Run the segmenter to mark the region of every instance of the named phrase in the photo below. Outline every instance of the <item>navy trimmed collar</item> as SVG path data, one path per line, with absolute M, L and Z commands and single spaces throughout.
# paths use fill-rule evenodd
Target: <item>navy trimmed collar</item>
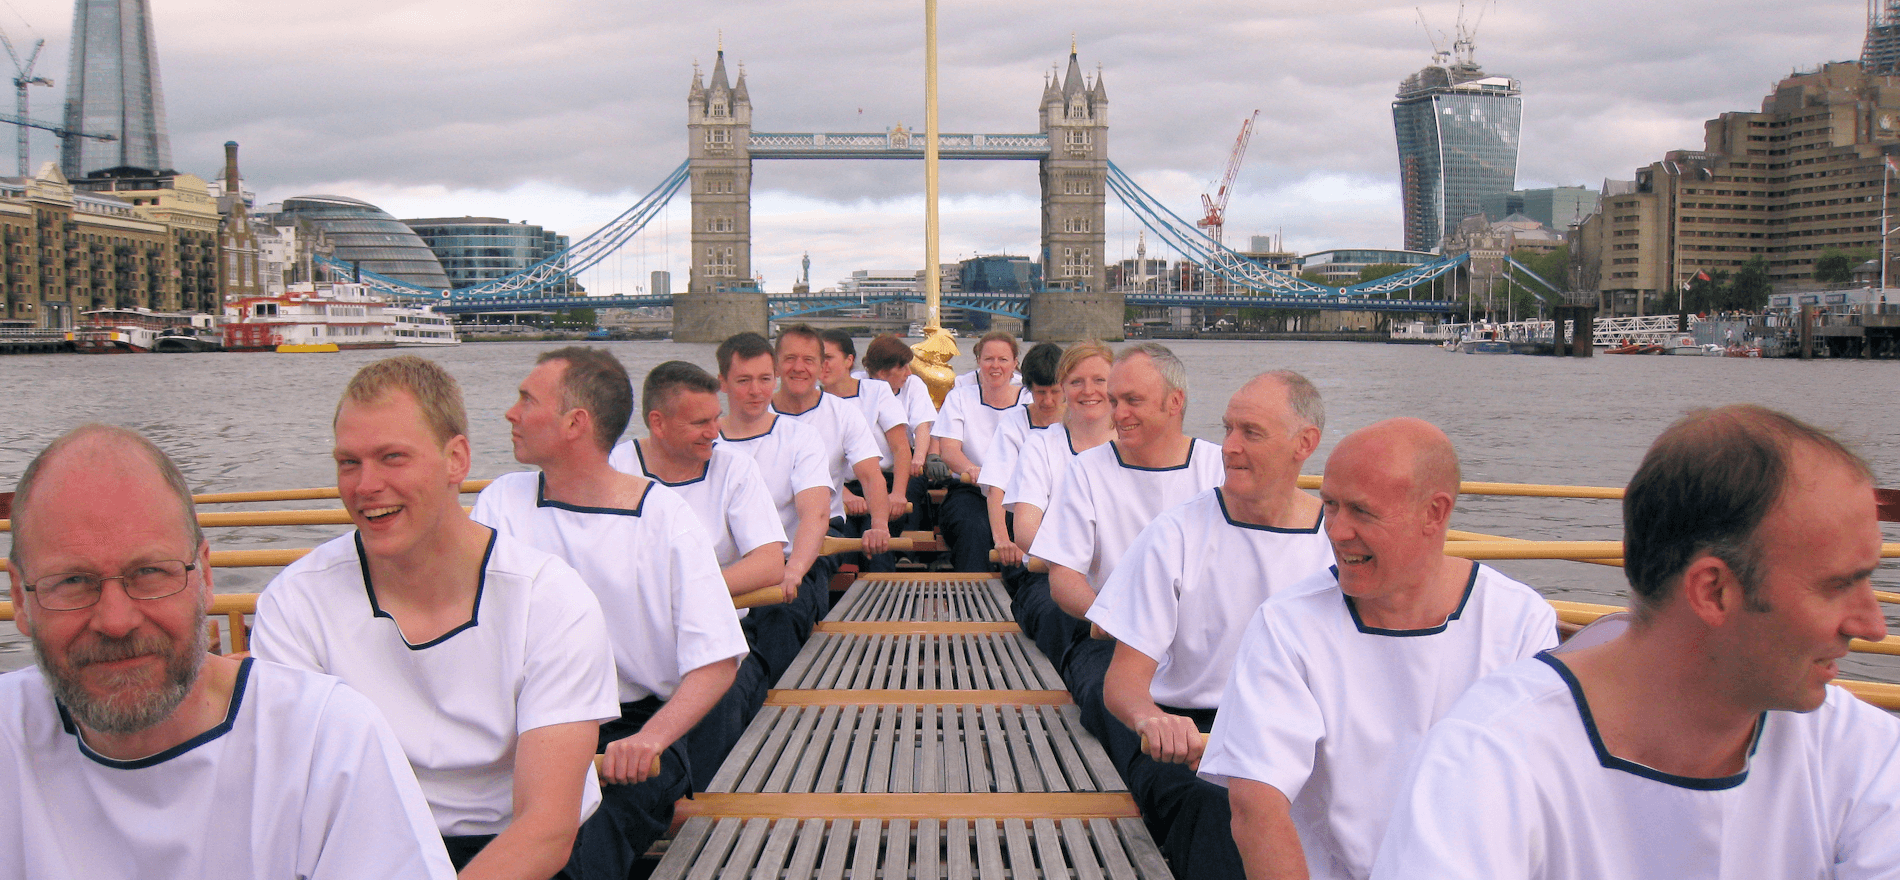
M 422 644 L 411 644 L 401 633 L 400 627 L 391 615 L 380 608 L 377 598 L 361 537 L 360 531 L 353 534 L 364 586 L 374 617 L 386 618 L 396 625 L 398 637 L 406 647 L 413 651 L 423 650 L 440 644 L 460 633 L 479 625 L 479 613 L 485 590 L 486 569 L 494 550 L 498 533 L 490 527 L 490 536 L 484 550 L 478 570 L 477 589 L 468 620 L 434 639 Z
M 255 658 L 247 657 L 240 662 L 228 708 L 222 720 L 215 726 L 179 744 L 145 757 L 128 760 L 113 759 L 99 754 L 87 744 L 65 706 L 54 700 L 64 732 L 73 735 L 81 753 L 94 762 L 113 769 L 134 770 L 155 766 L 187 753 L 200 746 L 218 739 L 233 729 L 247 690 L 248 680 Z
M 1199 440 L 1190 437 L 1189 449 L 1185 460 L 1179 465 L 1164 467 L 1144 467 L 1127 464 L 1121 455 L 1118 441 L 1112 439 L 1107 442 L 1115 456 L 1118 466 L 1129 470 L 1149 472 L 1165 472 L 1185 469 L 1191 466 L 1195 450 L 1198 445 Z M 1071 441 L 1071 450 L 1073 446 Z
M 1475 585 L 1481 566 L 1474 561 L 1462 596 L 1458 605 L 1442 623 L 1432 627 L 1417 629 L 1388 629 L 1368 626 L 1362 620 L 1352 597 L 1341 592 L 1354 624 L 1358 631 L 1364 634 L 1389 637 L 1420 637 L 1434 635 L 1444 632 L 1452 622 L 1459 619 L 1474 591 Z M 1338 567 L 1336 563 L 1328 569 L 1338 581 Z
M 1549 651 L 1545 650 L 1534 656 L 1551 667 L 1568 687 L 1593 750 L 1600 765 L 1607 769 L 1625 772 L 1674 787 L 1698 791 L 1717 791 L 1735 788 L 1747 780 L 1750 763 L 1757 750 L 1764 732 L 1768 715 L 1765 711 L 1758 717 L 1742 770 L 1734 775 L 1713 778 L 1678 776 L 1612 755 L 1603 741 L 1580 683 L 1569 668 Z
M 646 501 L 651 491 L 651 481 L 643 488 L 639 502 L 631 509 L 608 507 L 590 507 L 549 500 L 546 497 L 546 484 L 545 471 L 537 474 L 536 508 L 549 508 L 581 513 L 632 516 L 637 517 L 641 515 Z
M 678 482 L 670 482 L 660 478 L 652 473 L 648 468 L 644 460 L 644 456 L 639 440 L 635 439 L 631 442 L 643 475 L 653 481 L 669 487 L 677 487 L 689 485 L 704 481 L 710 473 L 710 460 L 702 463 L 702 468 L 698 477 Z M 644 502 L 644 494 L 643 492 L 642 507 Z
M 748 437 L 738 438 L 727 437 L 722 426 L 720 439 L 730 442 L 747 442 L 772 434 L 777 425 L 778 419 L 782 414 L 768 405 L 768 412 L 772 413 L 772 420 L 768 427 L 762 432 Z
M 1320 511 L 1313 526 L 1306 528 L 1281 528 L 1235 520 L 1229 511 L 1225 502 L 1224 493 L 1222 487 L 1215 487 L 1214 492 L 1223 517 L 1228 524 L 1239 528 L 1284 534 L 1318 534 L 1323 526 L 1324 518 L 1323 507 Z M 1336 565 L 1334 568 L 1336 577 Z
M 803 411 L 797 412 L 787 412 L 782 410 L 778 410 L 775 403 L 768 404 L 772 411 L 777 413 L 795 418 L 802 416 L 815 411 L 822 407 L 825 398 L 829 393 L 820 385 L 818 389 L 819 393 L 817 400 L 812 406 Z

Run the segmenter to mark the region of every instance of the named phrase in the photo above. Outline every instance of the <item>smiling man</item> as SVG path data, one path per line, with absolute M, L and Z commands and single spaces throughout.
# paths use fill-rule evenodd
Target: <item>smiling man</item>
M 1089 610 L 1089 618 L 1117 641 L 1104 684 L 1104 705 L 1119 723 L 1109 724 L 1106 746 L 1176 874 L 1207 880 L 1240 877 L 1243 869 L 1230 832 L 1226 790 L 1196 777 L 1190 766 L 1201 759 L 1202 734 L 1211 728 L 1246 624 L 1268 598 L 1328 568 L 1334 559 L 1324 532 L 1320 500 L 1296 486 L 1301 467 L 1318 446 L 1324 426 L 1324 407 L 1315 386 L 1295 371 L 1276 371 L 1256 376 L 1232 396 L 1223 417 L 1224 484 L 1165 512 L 1139 534 Z
M 1443 545 L 1460 486 L 1460 465 L 1450 441 L 1438 428 L 1417 419 L 1392 419 L 1357 431 L 1340 442 L 1327 461 L 1321 492 L 1325 529 L 1337 564 L 1285 589 L 1258 609 L 1242 638 L 1199 773 L 1229 787 L 1233 832 L 1248 878 L 1364 878 L 1370 869 L 1407 764 L 1427 730 L 1477 677 L 1556 644 L 1556 620 L 1550 605 L 1532 589 L 1472 561 L 1444 556 Z
M 882 554 L 888 547 L 890 506 L 888 490 L 883 480 L 874 432 L 859 410 L 826 391 L 820 383 L 824 370 L 824 352 L 821 334 L 803 323 L 783 326 L 774 347 L 779 386 L 771 401 L 773 412 L 815 429 L 823 444 L 820 451 L 830 473 L 830 485 L 833 491 L 830 528 L 835 534 L 862 538 L 865 555 Z M 869 522 L 857 535 L 845 525 L 845 484 L 855 479 L 860 484 Z M 822 617 L 829 608 L 828 583 L 816 595 L 815 615 Z
M 417 356 L 398 356 L 366 365 L 351 379 L 336 410 L 334 451 L 340 499 L 357 529 L 317 548 L 281 572 L 260 597 L 251 644 L 257 657 L 339 677 L 375 702 L 402 743 L 461 878 L 607 877 L 616 867 L 601 867 L 625 846 L 604 809 L 592 761 L 601 722 L 619 719 L 614 662 L 599 602 L 574 570 L 562 560 L 472 521 L 459 503 L 459 488 L 470 468 L 467 420 L 458 384 L 440 366 Z
M 420 790 L 397 741 L 373 704 L 335 679 L 253 659 L 241 661 L 207 654 L 206 608 L 213 594 L 209 556 L 183 475 L 163 453 L 140 435 L 122 428 L 88 424 L 57 439 L 29 463 L 17 487 L 12 517 L 11 597 L 19 630 L 30 638 L 38 666 L 0 676 L 0 836 L 0 877 L 160 877 L 448 877 L 453 873 Z
M 1624 496 L 1625 570 L 1631 589 L 1631 613 L 1591 625 L 1560 649 L 1514 665 L 1476 684 L 1427 737 L 1387 834 L 1372 876 L 1449 878 L 1900 877 L 1900 721 L 1830 684 L 1852 639 L 1882 640 L 1887 626 L 1871 585 L 1883 544 L 1867 463 L 1825 433 L 1781 413 L 1750 405 L 1695 412 L 1667 429 L 1650 448 Z
M 601 726 L 602 777 L 609 783 L 601 804 L 626 842 L 628 860 L 642 853 L 670 824 L 674 802 L 688 794 L 697 760 L 685 738 L 731 688 L 741 658 L 749 653 L 705 527 L 680 495 L 652 480 L 613 469 L 607 458 L 634 410 L 629 378 L 619 360 L 602 348 L 566 347 L 543 353 L 519 387 L 516 403 L 506 412 L 516 460 L 541 471 L 503 474 L 480 493 L 471 515 L 474 520 L 560 557 L 577 571 L 599 599 L 616 662 L 620 717 Z M 721 730 L 703 743 L 713 750 L 725 748 L 738 732 Z M 714 766 L 725 758 L 721 753 L 702 756 Z

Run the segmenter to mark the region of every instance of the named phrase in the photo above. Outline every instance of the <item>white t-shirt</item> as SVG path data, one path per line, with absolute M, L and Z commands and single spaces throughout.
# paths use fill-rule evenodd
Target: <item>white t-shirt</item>
M 927 387 L 919 376 L 912 374 L 907 376 L 900 389 L 896 394 L 896 398 L 906 413 L 906 422 L 910 428 L 910 438 L 914 444 L 917 427 L 921 425 L 934 422 L 938 415 L 937 407 L 931 398 Z M 866 372 L 860 370 L 850 373 L 853 377 L 863 381 L 872 381 Z M 888 383 L 884 383 L 884 388 L 889 389 Z
M 1561 660 L 1544 654 L 1507 667 L 1473 685 L 1426 737 L 1401 792 L 1372 877 L 1662 880 L 1666 878 L 1891 878 L 1900 875 L 1900 720 L 1831 685 L 1820 708 L 1810 713 L 1765 712 L 1747 767 L 1736 776 L 1699 780 L 1669 775 L 1613 756 L 1605 750 L 1583 695 Z
M 646 469 L 643 450 L 637 440 L 625 440 L 613 447 L 608 463 L 621 472 L 652 479 L 674 491 L 689 505 L 712 540 L 715 556 L 722 569 L 739 561 L 745 554 L 768 543 L 788 541 L 786 532 L 778 517 L 775 503 L 753 460 L 730 446 L 715 446 L 699 477 L 677 483 L 661 480 Z
M 355 531 L 327 542 L 279 573 L 259 598 L 250 645 L 255 657 L 339 677 L 371 700 L 387 719 L 415 772 L 442 836 L 497 835 L 512 821 L 515 748 L 521 732 L 557 724 L 618 719 L 613 659 L 598 602 L 573 569 L 559 559 L 508 537 L 492 536 L 471 620 L 425 644 L 408 644 L 392 616 L 380 610 Z M 582 819 L 591 815 L 601 798 L 591 765 L 583 788 Z
M 853 468 L 857 462 L 878 458 L 878 449 L 871 430 L 861 413 L 834 395 L 820 390 L 818 402 L 808 409 L 798 413 L 786 413 L 773 407 L 773 411 L 815 429 L 821 439 L 820 454 L 828 470 L 833 491 L 830 515 L 834 518 L 845 516 L 842 491 L 843 484 L 856 478 Z
M 1046 511 L 1053 491 L 1077 453 L 1073 447 L 1065 424 L 1058 422 L 1044 429 L 1030 432 L 1017 452 L 1016 463 L 1005 490 L 1003 503 L 1007 506 L 1024 503 L 1034 506 L 1039 511 Z
M 857 408 L 869 428 L 880 455 L 880 468 L 888 472 L 894 465 L 893 453 L 885 432 L 895 427 L 907 426 L 906 436 L 909 436 L 905 408 L 892 393 L 888 384 L 881 381 L 859 379 L 856 393 L 849 396 L 838 395 L 839 400 Z
M 790 536 L 797 534 L 798 516 L 795 500 L 798 493 L 811 488 L 831 487 L 830 474 L 823 457 L 824 439 L 816 430 L 793 419 L 775 416 L 771 427 L 764 432 L 750 437 L 733 439 L 722 433 L 715 442 L 715 450 L 726 449 L 746 455 L 753 460 L 777 510 L 783 531 L 788 537 L 785 553 L 788 557 L 791 552 Z M 836 498 L 837 492 L 834 487 L 831 494 Z
M 938 421 L 932 432 L 934 437 L 961 441 L 964 456 L 980 468 L 985 468 L 990 462 L 989 450 L 996 436 L 998 425 L 1007 413 L 1025 406 L 1032 398 L 1027 390 L 1019 391 L 1016 403 L 1006 407 L 992 407 L 983 400 L 981 388 L 975 385 L 966 385 L 953 388 L 947 396 Z
M 1178 466 L 1157 469 L 1123 465 L 1115 440 L 1077 454 L 1058 484 L 1035 539 L 1031 555 L 1084 573 L 1091 588 L 1098 592 L 1113 572 L 1118 561 L 1145 527 L 1163 512 L 1223 482 L 1224 472 L 1219 445 L 1193 438 L 1186 461 Z
M 1011 408 L 1003 413 L 985 452 L 988 462 L 983 466 L 978 483 L 987 488 L 1007 489 L 1018 466 L 1021 451 L 1030 436 L 1048 430 L 1051 425 L 1032 425 L 1029 405 Z
M 1416 630 L 1383 630 L 1363 626 L 1332 570 L 1323 570 L 1263 605 L 1248 624 L 1199 773 L 1223 786 L 1232 777 L 1269 784 L 1287 796 L 1312 878 L 1366 878 L 1377 853 L 1409 763 L 1432 724 L 1445 715 L 1474 680 L 1556 643 L 1556 620 L 1551 606 L 1534 590 L 1483 565 L 1475 565 L 1459 608 L 1441 626 Z
M 1160 705 L 1196 709 L 1218 709 L 1245 627 L 1263 602 L 1333 565 L 1333 554 L 1319 517 L 1306 529 L 1280 529 L 1236 522 L 1229 516 L 1221 490 L 1213 488 L 1162 514 L 1138 534 L 1086 615 L 1112 637 L 1158 662 L 1150 690 L 1151 698 Z
M 34 666 L 0 676 L 0 828 L 0 876 L 15 878 L 271 877 L 278 878 L 449 878 L 454 875 L 427 804 L 396 738 L 373 703 L 335 679 L 254 659 L 243 662 L 223 723 L 184 743 L 146 758 L 121 761 L 100 756 L 86 745 Z
M 953 387 L 974 387 L 980 383 L 980 371 L 974 369 L 958 375 L 954 381 Z M 1022 386 L 1022 379 L 1020 371 L 1012 372 L 1011 384 Z
M 477 498 L 471 517 L 529 545 L 556 555 L 573 567 L 598 598 L 616 661 L 619 703 L 633 703 L 652 695 L 663 701 L 672 697 L 685 673 L 722 660 L 744 656 L 749 650 L 704 528 L 687 504 L 673 491 L 652 481 L 635 509 L 581 507 L 545 500 L 545 476 L 538 472 L 514 472 L 497 477 Z

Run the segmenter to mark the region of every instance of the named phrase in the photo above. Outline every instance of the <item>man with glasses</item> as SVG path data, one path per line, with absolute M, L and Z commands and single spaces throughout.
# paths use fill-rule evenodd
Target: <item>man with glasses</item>
M 213 592 L 209 558 L 184 479 L 174 464 L 146 439 L 126 429 L 88 424 L 55 440 L 30 463 L 16 488 L 9 592 L 20 631 L 30 638 L 38 665 L 0 678 L 0 836 L 0 877 L 258 876 L 289 877 L 450 877 L 452 869 L 400 745 L 371 702 L 333 678 L 262 662 L 209 655 L 206 610 Z

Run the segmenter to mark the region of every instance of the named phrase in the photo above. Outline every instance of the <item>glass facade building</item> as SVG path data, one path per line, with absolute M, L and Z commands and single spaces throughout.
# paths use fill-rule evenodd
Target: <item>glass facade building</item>
M 958 263 L 960 291 L 971 293 L 997 293 L 1026 294 L 1043 289 L 1042 266 L 1027 257 L 1000 255 L 974 257 Z
M 436 255 L 411 228 L 374 205 L 351 198 L 329 195 L 310 195 L 285 200 L 278 209 L 272 225 L 291 225 L 296 219 L 306 219 L 323 232 L 335 249 L 334 258 L 400 281 L 430 289 L 447 289 L 450 281 Z
M 75 131 L 113 135 L 117 140 L 104 141 L 68 136 L 61 140 L 61 171 L 72 181 L 97 173 L 131 168 L 147 174 L 172 172 L 172 165 L 152 23 L 147 0 L 76 0 L 64 110 L 64 127 Z
M 1467 59 L 1454 64 L 1429 66 L 1405 79 L 1392 106 L 1400 165 L 1406 249 L 1416 251 L 1438 250 L 1444 235 L 1466 217 L 1483 212 L 1484 196 L 1514 190 L 1521 118 L 1521 94 L 1516 79 L 1488 75 Z
M 569 246 L 568 238 L 531 224 L 490 217 L 406 219 L 402 221 L 433 251 L 453 288 L 471 287 L 520 272 L 563 253 Z M 573 292 L 554 287 L 549 293 Z

